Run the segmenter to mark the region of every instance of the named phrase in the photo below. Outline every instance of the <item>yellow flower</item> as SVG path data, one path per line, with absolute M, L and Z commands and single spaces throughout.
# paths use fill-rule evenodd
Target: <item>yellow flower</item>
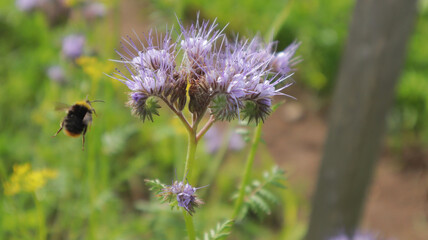
M 101 75 L 102 77 L 104 73 L 110 74 L 114 69 L 114 64 L 111 62 L 102 62 L 98 60 L 98 59 L 94 57 L 93 57 L 84 56 L 80 57 L 76 60 L 77 64 L 81 66 L 82 67 L 84 72 L 93 80 L 97 80 L 101 78 Z
M 15 165 L 13 166 L 14 174 L 12 177 L 18 177 L 24 175 L 31 169 L 31 165 L 28 163 L 24 163 L 26 164 L 19 165 Z
M 64 5 L 68 7 L 72 7 L 76 6 L 81 3 L 83 3 L 83 1 L 81 0 L 65 0 L 64 3 Z
M 20 192 L 34 192 L 43 187 L 46 183 L 48 179 L 56 178 L 58 174 L 56 170 L 50 169 L 35 170 L 31 171 L 31 165 L 28 163 L 20 165 L 15 165 L 13 168 L 13 173 L 9 180 L 3 184 L 4 190 L 5 195 L 14 195 Z
M 12 181 L 8 181 L 10 182 L 6 182 L 3 184 L 4 190 L 5 195 L 14 195 L 20 192 L 21 191 L 20 184 L 18 182 Z

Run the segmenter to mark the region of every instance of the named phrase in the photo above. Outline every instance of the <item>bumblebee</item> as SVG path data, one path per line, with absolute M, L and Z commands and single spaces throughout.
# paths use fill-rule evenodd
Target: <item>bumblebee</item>
M 83 101 L 77 101 L 74 105 L 70 106 L 58 106 L 56 110 L 67 109 L 68 107 L 67 114 L 64 118 L 60 124 L 60 128 L 53 137 L 57 136 L 63 129 L 65 134 L 71 137 L 77 137 L 82 135 L 82 150 L 84 150 L 85 139 L 85 135 L 88 127 L 92 122 L 92 113 L 96 114 L 95 110 L 90 103 L 97 102 L 104 102 L 101 100 L 96 100 L 92 101 L 87 100 Z

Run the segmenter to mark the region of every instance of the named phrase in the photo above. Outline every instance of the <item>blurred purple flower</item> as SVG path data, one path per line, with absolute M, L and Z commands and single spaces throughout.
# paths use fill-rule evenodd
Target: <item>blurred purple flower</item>
M 291 68 L 295 65 L 300 62 L 300 58 L 296 57 L 293 58 L 294 55 L 301 43 L 299 42 L 294 42 L 287 47 L 287 48 L 280 52 L 276 54 L 272 62 L 271 63 L 272 67 L 275 71 L 285 75 L 290 73 L 293 69 Z
M 104 4 L 99 2 L 93 2 L 86 4 L 83 10 L 83 11 L 85 18 L 89 20 L 93 20 L 97 18 L 101 18 L 105 16 L 106 12 L 106 8 Z
M 21 11 L 28 12 L 33 10 L 39 6 L 40 2 L 40 0 L 16 0 L 15 5 L 16 3 L 17 8 Z
M 330 240 L 381 240 L 381 238 L 376 235 L 370 234 L 372 233 L 367 233 L 357 232 L 357 234 L 356 232 L 352 238 L 343 233 L 335 236 L 331 238 L 327 239 Z
M 73 59 L 77 58 L 82 55 L 84 47 L 85 41 L 85 36 L 77 34 L 73 34 L 65 37 L 62 42 L 62 51 L 65 56 L 71 59 Z
M 223 137 L 217 127 L 213 126 L 205 133 L 204 137 L 205 143 L 205 148 L 208 153 L 212 154 L 216 152 L 220 149 L 223 139 Z
M 238 133 L 234 131 L 231 136 L 229 142 L 229 149 L 231 150 L 238 151 L 245 147 L 245 142 L 241 134 Z
M 208 130 L 204 136 L 205 142 L 205 147 L 208 153 L 212 154 L 218 151 L 220 148 L 224 140 L 224 134 L 218 127 L 214 126 Z M 241 135 L 234 131 L 233 132 L 230 137 L 229 141 L 229 145 L 228 147 L 230 150 L 237 151 L 241 150 L 245 145 L 245 143 Z
M 50 79 L 55 82 L 61 84 L 65 83 L 66 80 L 65 77 L 64 71 L 62 67 L 57 65 L 53 66 L 52 66 L 47 69 L 47 74 Z

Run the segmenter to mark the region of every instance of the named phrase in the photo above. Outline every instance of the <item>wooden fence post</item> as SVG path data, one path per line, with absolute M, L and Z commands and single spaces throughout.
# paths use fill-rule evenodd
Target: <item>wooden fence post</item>
M 408 39 L 412 31 L 416 14 L 416 0 L 358 0 L 356 3 L 346 46 L 339 71 L 329 121 L 329 128 L 317 184 L 312 206 L 313 207 L 306 240 L 325 240 L 341 231 L 351 235 L 358 226 L 365 200 L 366 193 L 370 185 L 374 168 L 378 157 L 381 139 L 385 128 L 385 116 L 393 101 L 394 89 L 404 62 L 406 45 Z

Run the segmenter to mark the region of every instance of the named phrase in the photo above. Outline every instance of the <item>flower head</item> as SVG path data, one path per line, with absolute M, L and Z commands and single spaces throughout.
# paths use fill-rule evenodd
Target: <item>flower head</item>
M 124 64 L 130 76 L 126 76 L 118 70 L 118 76 L 114 77 L 128 86 L 131 91 L 129 94 L 129 100 L 128 105 L 132 107 L 134 112 L 144 120 L 148 119 L 152 120 L 150 109 L 156 109 L 158 105 L 154 108 L 147 107 L 147 99 L 153 95 L 162 99 L 171 96 L 170 101 L 174 104 L 184 107 L 186 99 L 185 91 L 186 85 L 185 78 L 180 78 L 175 69 L 176 66 L 175 61 L 176 56 L 175 47 L 176 43 L 172 41 L 170 33 L 167 33 L 163 36 L 155 37 L 151 31 L 146 38 L 147 45 L 145 45 L 139 40 L 143 50 L 140 50 L 136 43 L 130 38 L 124 39 L 125 43 L 122 43 L 122 48 L 125 54 L 118 52 L 121 58 L 120 62 Z M 178 97 L 176 93 L 181 90 L 185 92 Z
M 131 91 L 129 104 L 133 109 L 133 113 L 141 113 L 142 120 L 152 118 L 147 116 L 151 114 L 146 105 L 146 99 L 153 96 L 165 102 L 175 113 L 183 110 L 186 104 L 187 94 L 189 98 L 188 107 L 197 123 L 207 112 L 217 120 L 225 120 L 229 121 L 238 117 L 242 113 L 243 117 L 256 122 L 263 121 L 270 114 L 273 95 L 286 95 L 281 91 L 289 86 L 292 67 L 297 61 L 292 58 L 299 44 L 294 43 L 282 52 L 278 54 L 273 53 L 275 42 L 263 43 L 259 36 L 249 40 L 239 39 L 228 41 L 216 22 L 202 21 L 198 20 L 187 29 L 179 22 L 181 32 L 180 36 L 174 41 L 169 33 L 159 36 L 154 36 L 152 30 L 146 38 L 146 45 L 139 41 L 141 46 L 137 46 L 132 39 L 128 37 L 122 47 L 123 52 L 118 52 L 122 59 L 118 61 L 123 63 L 129 74 L 124 74 L 118 70 L 115 78 L 126 84 Z M 176 65 L 178 52 L 184 53 L 180 63 Z
M 170 186 L 166 186 L 168 187 L 164 188 L 161 195 L 166 199 L 171 199 L 171 197 L 175 197 L 176 200 L 179 207 L 183 207 L 191 216 L 195 212 L 195 208 L 199 207 L 204 202 L 198 198 L 195 194 L 196 190 L 200 188 L 196 188 L 192 187 L 189 183 L 187 183 L 176 181 Z
M 75 59 L 82 55 L 85 42 L 85 37 L 82 35 L 74 34 L 66 36 L 63 40 L 62 45 L 62 51 L 65 56 L 71 59 Z

